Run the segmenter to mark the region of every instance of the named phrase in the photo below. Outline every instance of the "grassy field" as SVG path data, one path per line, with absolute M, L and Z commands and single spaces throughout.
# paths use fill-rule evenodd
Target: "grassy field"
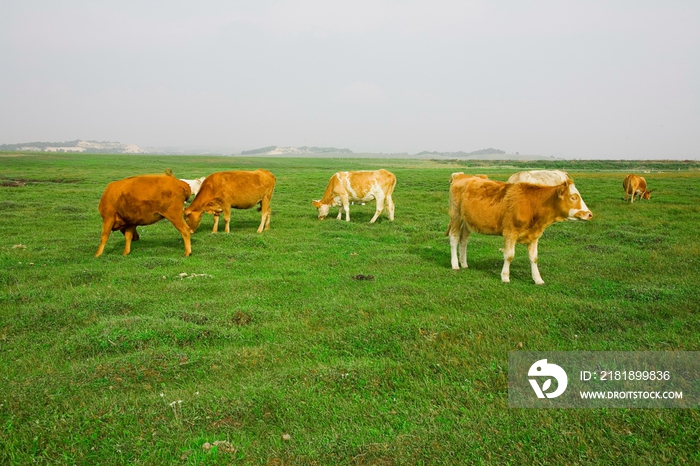
M 512 350 L 700 350 L 698 274 L 700 255 L 700 171 L 697 163 L 553 162 L 545 166 L 568 169 L 594 216 L 593 221 L 559 223 L 548 228 L 540 241 L 539 267 L 546 286 L 533 285 L 525 246 L 517 246 L 509 286 L 500 282 L 502 238 L 472 235 L 468 270 L 451 271 L 447 237 L 448 175 L 455 171 L 483 173 L 501 181 L 520 169 L 543 166 L 544 162 L 513 164 L 396 160 L 54 155 L 0 155 L 0 455 L 0 464 L 268 464 L 273 465 L 514 464 L 700 464 L 700 414 L 697 410 L 625 409 L 534 410 L 508 408 L 507 357 Z M 267 168 L 277 176 L 270 231 L 257 235 L 258 211 L 233 211 L 230 234 L 211 234 L 212 216 L 206 216 L 192 239 L 193 255 L 185 259 L 181 236 L 167 221 L 138 229 L 141 238 L 123 258 L 124 236 L 113 232 L 102 257 L 95 259 L 101 224 L 96 205 L 107 182 L 137 174 L 162 173 L 167 167 L 185 179 L 223 170 Z M 382 168 L 396 173 L 396 220 L 368 224 L 375 205 L 351 206 L 351 223 L 318 219 L 310 200 L 319 198 L 335 170 Z M 651 201 L 623 203 L 623 174 L 643 171 L 653 195 Z M 353 280 L 358 274 L 373 275 L 373 280 Z

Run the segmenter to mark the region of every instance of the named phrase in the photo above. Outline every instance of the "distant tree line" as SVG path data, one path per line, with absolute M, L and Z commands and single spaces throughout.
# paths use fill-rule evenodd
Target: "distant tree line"
M 73 140 L 75 141 L 59 142 L 54 143 L 52 142 L 33 142 L 17 144 L 4 144 L 0 145 L 0 150 L 9 151 L 15 150 L 19 150 L 24 147 L 36 147 L 40 149 L 44 150 L 49 147 L 77 147 L 77 145 L 80 140 Z
M 277 146 L 267 146 L 269 147 L 265 147 L 241 152 L 241 155 L 252 155 L 266 153 L 271 151 L 277 149 Z

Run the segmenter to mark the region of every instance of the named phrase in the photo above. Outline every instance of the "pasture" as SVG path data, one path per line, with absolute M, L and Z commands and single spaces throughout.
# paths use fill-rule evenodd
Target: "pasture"
M 700 350 L 698 282 L 700 262 L 700 168 L 697 163 L 556 162 L 571 174 L 594 217 L 590 222 L 567 222 L 550 225 L 539 242 L 539 266 L 545 286 L 533 285 L 525 246 L 517 245 L 509 284 L 500 283 L 502 238 L 473 234 L 469 242 L 469 270 L 452 271 L 447 236 L 449 175 L 453 172 L 483 173 L 502 181 L 519 169 L 554 168 L 555 163 L 437 162 L 412 159 L 330 159 L 0 154 L 0 464 L 268 464 L 272 465 L 515 464 L 700 464 L 700 414 L 697 410 L 627 409 L 533 410 L 508 408 L 507 357 L 513 350 Z M 113 232 L 101 257 L 94 258 L 102 224 L 96 207 L 107 182 L 133 175 L 165 171 L 190 179 L 223 170 L 267 168 L 277 177 L 270 230 L 258 235 L 259 211 L 232 211 L 231 233 L 211 234 L 212 216 L 206 215 L 192 239 L 192 257 L 184 258 L 181 235 L 166 221 L 138 229 L 141 238 L 123 258 L 124 236 Z M 351 205 L 351 222 L 335 221 L 336 209 L 321 223 L 310 201 L 321 197 L 331 175 L 338 170 L 387 168 L 397 176 L 394 223 L 384 213 L 370 226 L 375 204 Z M 650 201 L 623 203 L 622 178 L 633 171 L 644 175 L 653 194 Z

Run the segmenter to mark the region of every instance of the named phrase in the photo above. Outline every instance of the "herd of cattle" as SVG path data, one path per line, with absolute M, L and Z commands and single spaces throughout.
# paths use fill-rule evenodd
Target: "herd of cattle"
M 513 260 L 516 243 L 526 244 L 534 283 L 543 284 L 537 265 L 538 240 L 549 225 L 564 220 L 590 220 L 592 215 L 569 175 L 561 170 L 537 170 L 516 173 L 505 182 L 490 180 L 487 176 L 453 173 L 450 179 L 449 202 L 449 224 L 445 233 L 450 239 L 452 269 L 467 268 L 467 244 L 471 232 L 504 237 L 502 282 L 510 282 L 510 264 Z M 179 180 L 168 170 L 164 175 L 141 175 L 109 183 L 101 197 L 98 209 L 103 221 L 100 245 L 94 257 L 100 256 L 112 231 L 120 230 L 125 236 L 124 256 L 130 253 L 131 242 L 140 239 L 135 227 L 154 223 L 167 218 L 183 236 L 186 257 L 191 254 L 191 235 L 198 227 L 205 212 L 214 216 L 213 233 L 217 232 L 220 214 L 224 215 L 226 233 L 230 231 L 231 209 L 248 209 L 258 205 L 262 216 L 257 232 L 269 229 L 271 212 L 270 204 L 276 182 L 275 176 L 266 169 L 250 171 L 224 171 L 193 180 Z M 374 223 L 386 205 L 390 221 L 394 219 L 394 203 L 392 197 L 397 178 L 390 171 L 382 170 L 337 172 L 331 178 L 321 199 L 313 201 L 320 219 L 325 218 L 332 207 L 339 207 L 337 220 L 345 210 L 345 220 L 349 222 L 349 206 L 351 202 L 376 201 L 376 211 L 370 222 Z M 629 175 L 622 181 L 626 199 L 651 199 L 645 179 L 636 175 Z M 188 205 L 184 206 L 193 194 L 195 199 Z

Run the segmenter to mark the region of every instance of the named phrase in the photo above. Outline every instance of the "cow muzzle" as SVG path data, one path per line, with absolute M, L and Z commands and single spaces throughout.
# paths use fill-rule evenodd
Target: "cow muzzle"
M 573 217 L 576 219 L 587 221 L 592 219 L 593 217 L 593 213 L 587 210 L 580 210 L 575 213 Z

